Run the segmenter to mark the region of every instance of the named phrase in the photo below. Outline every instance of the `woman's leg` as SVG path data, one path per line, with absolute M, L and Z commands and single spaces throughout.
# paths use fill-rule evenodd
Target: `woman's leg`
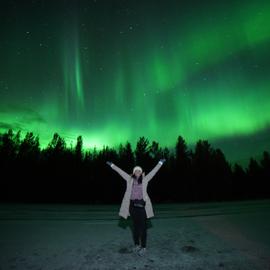
M 133 223 L 133 228 L 132 233 L 133 231 L 133 238 L 135 246 L 140 244 L 139 239 L 140 241 L 140 216 L 137 208 L 133 207 L 130 203 L 130 210 L 129 208 L 131 218 Z
M 147 218 L 145 208 L 141 209 L 139 209 L 140 213 L 139 214 L 139 236 L 141 240 L 141 245 L 142 247 L 146 247 L 147 237 Z

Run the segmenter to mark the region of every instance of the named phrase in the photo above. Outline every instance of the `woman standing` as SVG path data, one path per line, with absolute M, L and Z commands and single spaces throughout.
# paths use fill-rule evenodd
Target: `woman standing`
M 127 184 L 126 189 L 121 205 L 119 213 L 120 216 L 127 219 L 130 215 L 133 223 L 133 231 L 134 245 L 133 251 L 137 253 L 141 256 L 145 254 L 146 250 L 147 232 L 147 226 L 146 219 L 154 216 L 152 205 L 151 201 L 147 193 L 147 186 L 149 182 L 161 167 L 165 161 L 165 159 L 161 159 L 155 167 L 146 176 L 141 167 L 137 166 L 134 167 L 132 176 L 125 172 L 113 163 L 109 161 L 106 162 L 109 166 L 117 172 L 125 179 Z

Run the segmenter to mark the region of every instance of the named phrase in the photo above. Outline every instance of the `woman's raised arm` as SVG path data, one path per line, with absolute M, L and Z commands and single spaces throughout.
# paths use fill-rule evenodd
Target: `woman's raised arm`
M 124 171 L 120 168 L 111 162 L 107 161 L 106 163 L 113 169 L 117 172 L 127 181 L 129 180 L 131 176 Z
M 165 159 L 161 159 L 158 163 L 145 177 L 146 180 L 149 181 L 150 181 L 157 172 L 161 167 L 165 161 Z

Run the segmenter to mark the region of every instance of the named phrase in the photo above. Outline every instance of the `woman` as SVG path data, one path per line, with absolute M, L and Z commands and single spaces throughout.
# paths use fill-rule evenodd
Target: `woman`
M 130 216 L 133 222 L 133 234 L 135 246 L 134 245 L 133 251 L 139 253 L 137 254 L 141 256 L 145 254 L 146 250 L 147 230 L 147 226 L 146 219 L 154 216 L 152 205 L 151 201 L 147 193 L 147 186 L 149 182 L 161 167 L 165 161 L 165 159 L 161 159 L 158 163 L 152 170 L 152 171 L 145 176 L 141 167 L 137 166 L 134 167 L 132 176 L 128 174 L 111 162 L 107 161 L 106 163 L 113 169 L 121 175 L 127 182 L 126 190 L 122 201 L 119 213 L 120 216 L 126 219 Z

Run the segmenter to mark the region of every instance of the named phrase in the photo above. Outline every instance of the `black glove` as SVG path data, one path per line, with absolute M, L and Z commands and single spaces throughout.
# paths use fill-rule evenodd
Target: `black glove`
M 166 161 L 166 159 L 162 159 L 159 161 L 163 163 L 162 164 Z
M 109 161 L 107 161 L 106 164 L 107 164 L 111 167 L 113 163 Z

